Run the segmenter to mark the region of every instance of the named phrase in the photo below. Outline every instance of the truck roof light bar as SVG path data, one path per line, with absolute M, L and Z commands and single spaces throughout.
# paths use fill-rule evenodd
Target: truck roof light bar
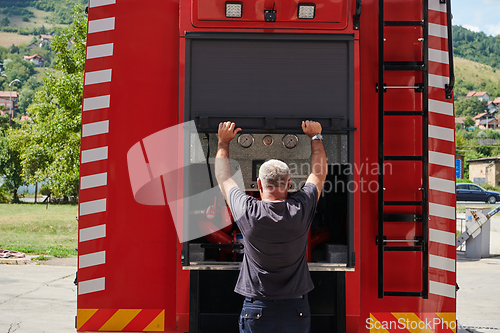
M 225 16 L 228 18 L 241 18 L 242 16 L 242 2 L 238 1 L 229 1 L 225 2 Z
M 297 15 L 299 19 L 314 19 L 315 15 L 315 9 L 316 5 L 313 3 L 302 3 L 298 4 L 298 11 Z

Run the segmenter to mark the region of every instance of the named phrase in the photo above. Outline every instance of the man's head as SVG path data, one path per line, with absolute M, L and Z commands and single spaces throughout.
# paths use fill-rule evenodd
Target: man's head
M 285 196 L 289 188 L 291 183 L 290 178 L 290 172 L 289 168 L 286 163 L 275 159 L 271 159 L 262 164 L 259 170 L 259 190 L 262 192 L 267 192 L 275 194 L 275 196 Z

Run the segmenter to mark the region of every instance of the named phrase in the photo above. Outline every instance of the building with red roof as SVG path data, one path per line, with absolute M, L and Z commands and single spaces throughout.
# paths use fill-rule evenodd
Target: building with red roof
M 33 62 L 36 67 L 43 67 L 44 65 L 45 60 L 41 55 L 35 54 L 36 55 L 28 56 L 23 56 L 25 60 L 32 62 Z
M 466 98 L 476 97 L 481 100 L 488 101 L 490 101 L 490 96 L 486 93 L 488 92 L 480 92 L 470 91 L 466 96 Z

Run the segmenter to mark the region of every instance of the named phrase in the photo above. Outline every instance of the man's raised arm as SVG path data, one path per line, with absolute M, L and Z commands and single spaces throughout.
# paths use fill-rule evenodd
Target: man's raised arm
M 311 138 L 311 173 L 307 179 L 307 183 L 313 183 L 317 187 L 318 191 L 318 201 L 321 194 L 326 177 L 327 173 L 326 153 L 324 147 L 321 134 L 322 128 L 320 123 L 312 121 L 302 121 L 302 128 L 305 134 Z
M 229 158 L 229 144 L 238 132 L 241 131 L 241 128 L 235 128 L 235 123 L 228 121 L 219 124 L 218 133 L 218 147 L 215 162 L 215 175 L 223 195 L 226 200 L 230 189 L 237 186 L 237 183 L 231 178 L 231 174 Z

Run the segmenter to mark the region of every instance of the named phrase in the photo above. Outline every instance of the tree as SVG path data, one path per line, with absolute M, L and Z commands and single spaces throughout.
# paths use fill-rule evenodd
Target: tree
M 12 87 L 13 89 L 23 85 L 30 77 L 36 73 L 35 69 L 34 64 L 28 61 L 24 60 L 22 56 L 17 54 L 11 54 L 9 58 L 4 60 L 4 70 L 6 75 L 8 75 L 8 80 L 5 80 L 3 84 L 2 90 L 9 91 L 9 82 L 15 79 L 19 79 L 21 81 L 20 85 L 18 82 L 13 83 Z
M 44 81 L 44 86 L 34 95 L 32 104 L 28 107 L 27 112 L 33 121 L 23 121 L 20 128 L 10 131 L 13 148 L 20 153 L 20 157 L 22 168 L 22 176 L 27 183 L 46 181 L 55 196 L 76 196 L 78 191 L 80 148 L 80 136 L 84 65 L 85 59 L 86 33 L 87 21 L 80 6 L 75 6 L 73 17 L 73 22 L 69 28 L 65 29 L 58 35 L 53 38 L 51 45 L 56 54 L 55 59 L 57 69 L 61 70 L 61 75 L 48 74 Z M 68 44 L 69 40 L 74 41 L 73 45 Z
M 14 44 L 12 44 L 9 48 L 10 53 L 14 54 L 18 54 L 19 52 L 19 47 Z
M 475 121 L 469 116 L 468 115 L 464 121 L 464 124 L 466 128 L 472 127 L 475 123 Z
M 9 25 L 10 21 L 7 16 L 3 18 L 0 22 L 0 27 L 5 27 Z
M 456 116 L 468 116 L 473 117 L 479 114 L 484 112 L 487 108 L 487 102 L 479 99 L 475 97 L 470 98 L 462 99 L 455 101 L 455 112 Z
M 21 166 L 18 152 L 12 149 L 9 140 L 9 138 L 6 134 L 9 127 L 9 115 L 5 115 L 0 117 L 0 175 L 4 180 L 4 185 L 9 192 L 13 193 L 13 201 L 18 201 L 17 192 L 17 188 L 23 184 L 23 180 L 21 176 Z
M 17 104 L 18 109 L 21 113 L 25 113 L 28 106 L 32 103 L 34 92 L 32 89 L 27 88 L 23 88 L 19 96 L 19 100 Z

